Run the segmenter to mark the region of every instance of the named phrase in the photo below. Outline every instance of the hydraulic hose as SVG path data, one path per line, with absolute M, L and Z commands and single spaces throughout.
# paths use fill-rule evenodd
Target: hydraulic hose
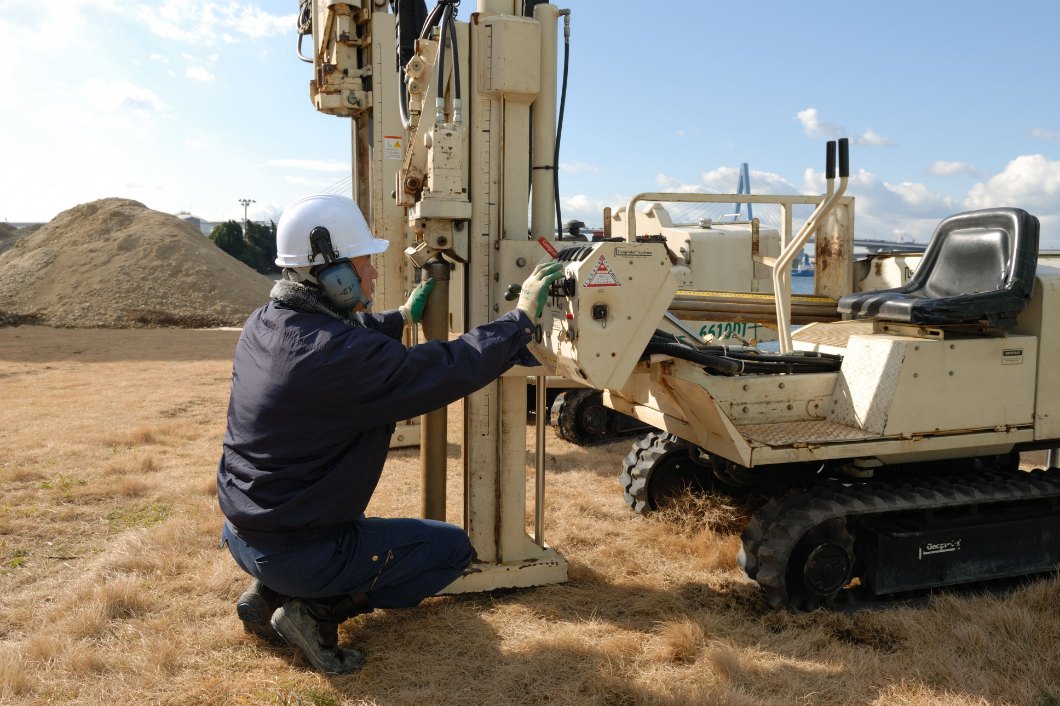
M 437 87 L 435 124 L 441 124 L 445 123 L 444 112 L 445 103 L 444 94 L 445 60 L 445 41 L 447 29 L 451 14 L 452 6 L 447 4 L 443 12 L 440 24 L 439 41 L 437 56 Z
M 563 240 L 563 226 L 561 208 L 559 184 L 559 157 L 568 77 L 569 57 L 569 29 L 570 19 L 569 10 L 565 10 L 564 19 L 564 58 L 562 84 L 557 126 L 553 165 L 554 194 L 557 220 L 557 239 Z
M 449 13 L 447 25 L 452 54 L 451 58 L 453 63 L 454 83 L 454 94 L 452 122 L 457 125 L 462 124 L 462 102 L 459 57 L 457 38 L 455 30 L 455 21 L 454 19 L 455 11 Z M 444 41 L 443 46 L 439 48 L 444 50 Z
M 840 356 L 816 353 L 809 353 L 803 356 L 781 356 L 765 355 L 730 350 L 722 346 L 703 346 L 694 348 L 683 344 L 672 342 L 660 336 L 655 336 L 645 349 L 645 355 L 658 354 L 667 355 L 694 363 L 726 374 L 747 373 L 761 373 L 768 374 L 791 373 L 832 372 L 839 370 L 842 360 Z

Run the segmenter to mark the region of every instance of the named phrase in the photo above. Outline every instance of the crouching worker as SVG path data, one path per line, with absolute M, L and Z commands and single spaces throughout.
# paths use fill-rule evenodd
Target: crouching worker
M 363 515 L 381 475 L 396 422 L 443 407 L 487 385 L 515 364 L 538 365 L 526 347 L 547 296 L 547 284 L 559 276 L 560 264 L 540 265 L 524 285 L 518 308 L 449 342 L 431 341 L 407 349 L 402 342 L 403 328 L 418 323 L 434 280 L 423 281 L 400 309 L 369 314 L 376 273 L 369 256 L 385 251 L 389 242 L 373 238 L 355 202 L 335 195 L 313 195 L 295 202 L 281 216 L 277 229 L 278 265 L 284 267 L 284 278 L 271 292 L 273 300 L 255 311 L 246 322 L 235 353 L 224 447 L 218 470 L 218 499 L 226 519 L 222 536 L 237 564 L 256 580 L 237 602 L 237 612 L 247 631 L 298 646 L 316 669 L 331 674 L 350 673 L 364 665 L 359 652 L 337 646 L 337 625 L 351 617 L 381 609 L 412 607 L 446 587 L 469 566 L 473 554 L 467 534 L 458 526 L 430 520 L 369 518 Z

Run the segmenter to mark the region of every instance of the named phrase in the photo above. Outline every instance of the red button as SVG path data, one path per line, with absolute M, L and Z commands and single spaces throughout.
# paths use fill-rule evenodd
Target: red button
M 567 313 L 566 316 L 568 320 L 573 320 L 573 318 L 574 318 L 572 313 Z

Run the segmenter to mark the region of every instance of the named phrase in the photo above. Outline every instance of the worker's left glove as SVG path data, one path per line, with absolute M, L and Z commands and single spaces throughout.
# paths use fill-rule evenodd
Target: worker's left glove
M 432 277 L 423 281 L 414 289 L 406 303 L 398 308 L 408 326 L 417 324 L 421 321 L 424 308 L 430 293 L 434 289 L 435 281 Z
M 563 263 L 557 262 L 549 262 L 537 266 L 529 278 L 523 283 L 517 308 L 523 310 L 535 322 L 541 315 L 548 296 L 548 285 L 563 275 Z

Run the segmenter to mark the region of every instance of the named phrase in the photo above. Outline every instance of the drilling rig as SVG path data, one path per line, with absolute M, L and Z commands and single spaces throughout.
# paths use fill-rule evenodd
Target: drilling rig
M 599 395 L 607 407 L 660 430 L 633 445 L 621 477 L 627 501 L 637 512 L 650 512 L 688 485 L 737 495 L 749 488 L 765 499 L 743 532 L 739 564 L 774 606 L 801 612 L 848 603 L 881 601 L 931 589 L 1051 571 L 1060 558 L 1060 469 L 1019 472 L 1019 451 L 1060 448 L 1060 335 L 1048 323 L 1060 306 L 1060 271 L 1037 265 L 1039 221 L 1018 207 L 958 214 L 942 222 L 919 262 L 880 255 L 854 261 L 854 198 L 848 195 L 848 142 L 827 144 L 825 194 L 799 196 L 643 193 L 605 218 L 603 240 L 564 242 L 557 204 L 559 35 L 562 21 L 566 83 L 570 13 L 548 3 L 480 0 L 465 21 L 457 17 L 458 2 L 443 0 L 431 10 L 414 0 L 302 0 L 298 55 L 314 66 L 309 95 L 316 110 L 351 120 L 354 197 L 376 236 L 395 245 L 376 258 L 378 301 L 384 309 L 400 306 L 422 275 L 437 280 L 423 319 L 423 336 L 436 339 L 469 330 L 513 308 L 520 283 L 539 261 L 564 263 L 530 347 L 543 368 L 517 368 L 463 401 L 463 524 L 476 551 L 476 562 L 445 593 L 563 582 L 568 564 L 544 540 L 545 376 L 558 376 Z M 398 441 L 420 441 L 422 516 L 445 521 L 446 410 L 398 426 Z M 777 204 L 782 214 L 779 228 L 767 228 L 757 221 L 700 229 L 667 223 L 652 204 L 671 202 Z M 735 345 L 703 339 L 688 321 L 751 324 L 773 331 L 781 349 L 771 354 L 749 339 Z M 535 532 L 525 531 L 527 376 L 536 377 Z M 791 262 L 813 236 L 817 270 L 813 296 L 791 296 Z M 796 231 L 795 207 L 811 207 L 814 213 Z M 302 37 L 312 37 L 311 56 L 302 55 Z

